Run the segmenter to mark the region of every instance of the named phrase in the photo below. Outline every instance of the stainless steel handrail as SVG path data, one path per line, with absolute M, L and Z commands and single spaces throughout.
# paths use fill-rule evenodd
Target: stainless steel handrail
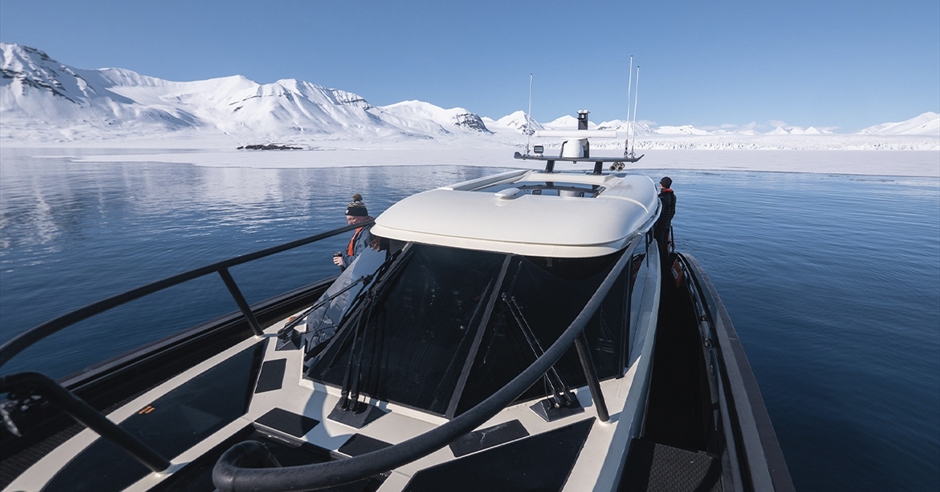
M 151 283 L 102 300 L 60 316 L 37 326 L 17 336 L 0 346 L 0 368 L 16 355 L 39 341 L 80 321 L 140 298 L 179 284 L 210 274 L 219 273 L 239 307 L 250 323 L 256 335 L 260 335 L 260 328 L 251 311 L 228 272 L 228 268 L 239 265 L 337 235 L 361 227 L 371 225 L 374 221 L 368 221 L 346 226 L 298 240 L 225 260 L 198 268 Z
M 170 461 L 126 430 L 120 427 L 86 402 L 45 375 L 33 372 L 26 372 L 0 377 L 0 392 L 12 392 L 26 389 L 40 394 L 79 423 L 92 430 L 155 472 L 160 472 L 170 467 Z M 11 420 L 4 423 L 13 432 L 18 432 L 15 423 Z
M 129 302 L 179 284 L 213 273 L 219 273 L 256 336 L 263 335 L 261 327 L 228 270 L 232 267 L 334 236 L 347 231 L 372 224 L 371 220 L 332 230 L 280 245 L 225 260 L 192 270 L 113 296 L 58 317 L 20 334 L 0 347 L 0 366 L 33 344 L 78 322 Z M 52 379 L 40 373 L 26 372 L 0 377 L 0 392 L 6 393 L 25 392 L 37 392 L 78 422 L 114 444 L 153 471 L 162 471 L 169 467 L 170 462 L 146 444 L 112 422 L 99 411 Z M 11 420 L 6 425 L 17 435 L 16 424 Z

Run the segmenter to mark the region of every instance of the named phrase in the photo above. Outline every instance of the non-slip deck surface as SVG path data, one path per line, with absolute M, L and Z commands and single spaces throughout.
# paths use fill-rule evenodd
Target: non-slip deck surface
M 619 491 L 681 492 L 686 491 L 716 492 L 721 489 L 721 476 L 720 461 L 714 456 L 702 451 L 691 451 L 639 439 L 633 439 L 631 445 Z

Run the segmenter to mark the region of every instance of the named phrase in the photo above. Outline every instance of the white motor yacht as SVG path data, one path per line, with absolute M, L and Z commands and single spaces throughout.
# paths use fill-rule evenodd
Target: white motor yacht
M 539 150 L 516 158 L 545 163 L 544 169 L 510 171 L 420 193 L 396 203 L 371 223 L 372 244 L 341 274 L 249 307 L 228 271 L 230 267 L 351 230 L 351 226 L 193 270 L 108 299 L 43 324 L 0 347 L 0 365 L 40 339 L 111 308 L 186 281 L 218 272 L 241 309 L 55 382 L 40 373 L 7 374 L 0 379 L 3 402 L 1 488 L 6 491 L 106 490 L 337 491 L 445 491 L 792 490 L 792 484 L 754 379 L 719 296 L 695 259 L 673 251 L 663 259 L 651 231 L 661 209 L 654 180 L 620 170 L 630 159 L 590 156 L 586 111 L 583 130 L 574 130 L 556 157 Z M 556 162 L 585 163 L 585 170 L 556 172 Z

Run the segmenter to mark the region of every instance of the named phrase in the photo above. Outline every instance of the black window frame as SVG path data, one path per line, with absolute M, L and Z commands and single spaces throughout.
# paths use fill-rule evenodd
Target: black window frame
M 508 322 L 501 294 L 509 292 L 518 275 L 513 269 L 527 270 L 535 278 L 549 278 L 555 272 L 567 272 L 557 279 L 556 285 L 579 281 L 565 276 L 580 275 L 579 270 L 593 263 L 591 276 L 579 280 L 589 287 L 579 294 L 583 301 L 578 306 L 565 308 L 571 313 L 571 319 L 558 320 L 553 329 L 557 334 L 540 340 L 543 348 L 550 346 L 592 295 L 615 262 L 620 252 L 596 258 L 551 258 L 478 251 L 409 242 L 406 254 L 395 260 L 411 262 L 414 254 L 419 254 L 425 249 L 447 249 L 463 255 L 490 255 L 491 263 L 500 263 L 497 274 L 492 273 L 498 269 L 490 268 L 487 274 L 494 278 L 480 296 L 488 297 L 481 311 L 469 318 L 471 325 L 457 347 L 464 358 L 455 362 L 441 359 L 441 363 L 461 367 L 455 384 L 439 388 L 440 395 L 434 397 L 434 404 L 429 405 L 412 398 L 402 398 L 396 389 L 383 388 L 373 385 L 361 388 L 363 395 L 448 418 L 452 418 L 472 407 L 508 381 L 535 360 L 535 353 L 529 354 L 518 370 L 510 369 L 491 388 L 475 395 L 467 392 L 467 385 L 478 384 L 474 379 L 481 369 L 479 357 L 489 336 L 498 328 L 493 323 Z M 600 366 L 599 376 L 601 380 L 623 377 L 629 346 L 630 272 L 625 270 L 597 313 L 585 329 L 595 363 Z M 353 334 L 352 322 L 358 309 L 367 309 L 363 300 L 382 281 L 377 281 L 360 295 L 341 323 L 334 338 L 310 365 L 304 377 L 334 387 L 342 387 L 341 379 L 326 373 L 348 362 L 353 349 L 347 347 Z M 586 385 L 577 357 L 575 348 L 571 347 L 558 363 L 568 369 L 563 371 L 571 389 Z M 417 266 L 413 263 L 399 269 L 393 263 L 388 269 L 396 277 L 387 279 L 391 291 L 408 269 Z M 515 402 L 545 397 L 547 392 L 539 389 L 541 383 L 537 383 Z M 363 361 L 361 357 L 359 362 L 379 381 L 374 361 Z M 597 343 L 602 338 L 597 335 L 605 323 L 610 344 Z M 334 368 L 322 369 L 329 358 Z M 388 301 L 391 294 L 383 292 L 382 301 Z M 541 326 L 532 331 L 545 332 Z M 541 316 L 530 314 L 534 320 Z M 530 298 L 539 294 L 528 293 Z

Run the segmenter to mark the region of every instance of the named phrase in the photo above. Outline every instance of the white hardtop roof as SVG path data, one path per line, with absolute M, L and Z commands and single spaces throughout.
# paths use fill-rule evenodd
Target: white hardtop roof
M 377 218 L 372 230 L 374 234 L 391 239 L 462 248 L 547 257 L 591 257 L 613 253 L 622 249 L 636 236 L 648 230 L 659 213 L 659 202 L 654 182 L 649 177 L 638 175 L 597 175 L 570 173 L 544 173 L 536 171 L 513 171 L 427 191 L 407 198 L 395 204 Z M 586 186 L 595 185 L 602 187 L 597 197 L 581 197 L 516 193 L 512 196 L 502 197 L 492 191 L 472 191 L 496 185 L 506 188 L 546 182 Z

